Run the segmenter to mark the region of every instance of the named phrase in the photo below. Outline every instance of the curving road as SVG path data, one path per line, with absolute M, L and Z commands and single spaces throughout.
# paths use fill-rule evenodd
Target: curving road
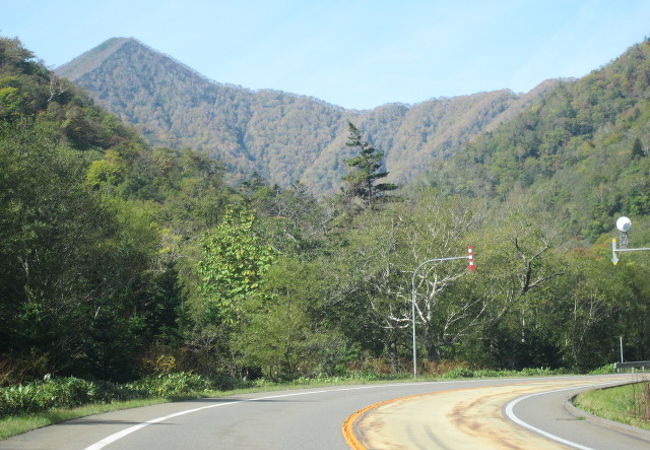
M 504 448 L 513 436 L 520 440 L 519 448 L 552 448 L 559 444 L 526 430 L 505 417 L 501 411 L 508 402 L 524 395 L 562 388 L 630 381 L 636 378 L 628 375 L 610 376 L 529 378 L 406 383 L 338 387 L 256 394 L 164 404 L 91 416 L 29 432 L 0 442 L 0 449 L 171 449 L 231 449 L 235 448 L 264 449 L 344 449 L 348 447 L 341 430 L 343 424 L 354 412 L 380 402 L 406 396 L 416 396 L 409 400 L 390 402 L 357 416 L 350 423 L 354 439 L 371 448 L 376 444 L 368 440 L 373 433 L 381 439 L 398 439 L 374 448 L 457 448 L 471 446 L 475 448 Z M 544 427 L 548 425 L 545 421 L 556 413 L 551 408 L 556 401 L 541 395 L 520 401 L 511 408 L 515 415 L 535 426 Z M 395 436 L 392 425 L 400 422 L 399 412 L 382 410 L 398 406 L 411 415 L 410 433 Z M 452 418 L 424 431 L 425 440 L 415 431 L 416 423 L 431 423 L 441 416 Z M 486 440 L 466 441 L 467 436 L 487 436 Z M 367 422 L 383 417 L 384 425 Z M 570 431 L 578 421 L 574 420 L 566 426 Z M 442 410 L 455 412 L 451 416 L 440 414 Z M 541 406 L 537 401 L 549 402 L 552 406 Z M 418 403 L 423 408 L 412 414 Z M 592 448 L 634 448 L 617 446 Z M 473 418 L 467 413 L 476 412 Z M 478 447 L 476 441 L 485 444 Z
M 445 449 L 468 448 L 499 448 L 522 449 L 545 448 L 612 449 L 650 449 L 650 433 L 631 428 L 622 432 L 613 430 L 601 420 L 594 424 L 584 412 L 567 407 L 567 400 L 580 391 L 617 384 L 627 381 L 637 381 L 638 377 L 628 376 L 551 378 L 528 381 L 520 380 L 506 386 L 484 385 L 469 388 L 449 389 L 426 394 L 395 399 L 372 406 L 361 413 L 354 421 L 352 442 L 360 448 L 392 449 L 415 448 L 436 448 Z

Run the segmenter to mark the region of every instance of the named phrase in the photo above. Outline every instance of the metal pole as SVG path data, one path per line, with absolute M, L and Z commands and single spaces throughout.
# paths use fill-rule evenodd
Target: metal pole
M 417 361 L 416 338 L 416 315 L 415 317 L 416 309 L 416 303 L 415 278 L 417 271 L 421 266 L 419 266 L 414 272 L 412 280 L 412 287 L 411 291 L 412 297 L 412 349 L 413 357 L 412 355 L 413 363 L 413 379 L 417 378 Z
M 427 260 L 418 265 L 413 274 L 411 287 L 412 307 L 412 342 L 413 364 L 413 377 L 417 379 L 417 359 L 416 336 L 416 287 L 415 285 L 416 275 L 419 269 L 426 264 L 434 262 L 446 261 L 464 259 L 472 259 L 473 255 L 467 255 L 469 256 L 456 257 L 438 258 Z
M 621 336 L 619 336 L 620 355 L 620 362 L 622 363 L 624 362 L 623 349 L 623 337 Z
M 650 251 L 650 248 L 626 248 L 629 243 L 628 234 L 627 234 L 630 229 L 632 224 L 629 218 L 623 216 L 618 218 L 616 222 L 616 227 L 619 231 L 620 241 L 620 245 L 617 249 L 617 243 L 616 238 L 612 239 L 612 262 L 615 266 L 619 262 L 619 258 L 617 254 L 619 252 L 646 251 Z
M 617 254 L 618 253 L 627 252 L 646 251 L 650 251 L 650 248 L 627 248 L 617 247 L 617 242 L 615 238 L 613 238 L 612 241 L 612 257 L 611 262 L 615 265 L 619 262 L 619 258 Z

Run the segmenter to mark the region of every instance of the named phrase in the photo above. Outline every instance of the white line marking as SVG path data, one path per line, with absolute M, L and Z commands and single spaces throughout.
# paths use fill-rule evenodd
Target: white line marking
M 363 386 L 351 388 L 344 388 L 324 390 L 301 392 L 268 396 L 249 399 L 244 399 L 212 405 L 205 406 L 182 411 L 165 416 L 149 420 L 125 429 L 119 432 L 113 434 L 85 448 L 85 450 L 99 450 L 134 432 L 153 424 L 158 423 L 176 417 L 207 409 L 236 404 L 241 403 L 280 398 L 295 396 L 310 395 L 324 393 L 378 388 L 400 386 L 422 385 L 426 383 L 406 383 L 402 384 L 384 385 Z M 471 380 L 475 382 L 480 380 Z
M 244 399 L 223 403 L 213 405 L 209 405 L 182 411 L 165 416 L 149 420 L 127 428 L 123 430 L 110 435 L 103 439 L 85 448 L 84 450 L 100 450 L 122 438 L 147 426 L 180 416 L 207 409 L 249 402 L 279 398 L 335 392 L 392 387 L 419 386 L 434 384 L 438 385 L 442 384 L 461 383 L 478 383 L 488 381 L 501 381 L 497 378 L 492 380 L 488 379 L 459 380 L 424 382 L 400 383 L 342 388 L 282 394 L 249 399 Z M 529 378 L 501 379 L 505 382 L 527 381 L 547 380 L 551 377 L 531 377 Z M 572 377 L 552 377 L 556 379 L 571 378 Z M 511 419 L 516 422 L 518 419 Z
M 509 402 L 503 410 L 508 418 L 517 424 L 533 432 L 541 435 L 550 439 L 581 450 L 594 450 L 590 447 L 587 447 L 582 445 L 565 439 L 535 427 L 517 417 L 514 413 L 514 406 L 521 401 L 538 396 L 560 392 L 590 387 L 591 388 L 597 388 L 619 384 L 619 383 L 611 383 L 577 386 L 555 390 L 536 393 L 517 398 Z

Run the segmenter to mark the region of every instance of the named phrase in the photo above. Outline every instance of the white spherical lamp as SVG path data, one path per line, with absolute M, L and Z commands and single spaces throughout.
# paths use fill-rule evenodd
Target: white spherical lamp
M 632 223 L 630 219 L 627 217 L 623 216 L 623 217 L 618 218 L 616 222 L 616 228 L 621 232 L 625 233 L 629 231 L 631 227 Z

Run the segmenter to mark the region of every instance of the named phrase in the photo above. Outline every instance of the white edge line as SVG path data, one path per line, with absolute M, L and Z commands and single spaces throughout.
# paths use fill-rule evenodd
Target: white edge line
M 504 411 L 506 415 L 510 420 L 523 427 L 533 432 L 560 443 L 582 450 L 594 450 L 590 447 L 587 447 L 577 443 L 565 439 L 535 427 L 522 420 L 514 414 L 514 406 L 521 401 L 534 397 L 548 394 L 585 388 L 597 388 L 619 384 L 610 382 L 602 384 L 577 386 L 555 390 L 536 393 L 517 398 L 511 401 L 505 406 Z
M 274 395 L 255 398 L 238 400 L 195 408 L 178 412 L 165 416 L 149 420 L 127 428 L 123 430 L 110 435 L 103 439 L 85 448 L 84 450 L 100 450 L 122 438 L 147 426 L 173 418 L 207 409 L 236 404 L 278 398 L 335 392 L 392 387 L 398 387 L 431 384 L 470 383 L 475 383 L 486 381 L 486 379 L 471 379 L 466 380 L 458 380 L 404 383 L 399 383 L 342 388 L 302 392 Z M 537 430 L 521 421 L 513 414 L 510 419 L 526 428 L 532 429 L 541 434 L 548 434 L 541 430 Z M 519 381 L 523 380 L 530 381 L 547 379 L 550 377 L 525 377 L 521 378 L 509 379 L 511 381 Z M 516 400 L 507 405 L 506 410 L 517 402 L 531 396 L 527 396 Z M 581 449 L 588 450 L 593 450 L 588 448 L 577 446 Z M 562 441 L 560 437 L 556 439 Z
M 344 388 L 324 390 L 301 392 L 292 393 L 267 396 L 249 399 L 244 399 L 200 407 L 182 411 L 165 416 L 149 420 L 130 427 L 109 436 L 85 448 L 85 450 L 99 450 L 134 432 L 153 424 L 158 423 L 176 417 L 207 409 L 241 403 L 294 396 L 309 395 L 323 393 L 367 389 L 395 386 L 393 385 L 374 385 L 372 386 L 363 386 L 351 388 Z M 423 383 L 406 383 L 401 386 Z

